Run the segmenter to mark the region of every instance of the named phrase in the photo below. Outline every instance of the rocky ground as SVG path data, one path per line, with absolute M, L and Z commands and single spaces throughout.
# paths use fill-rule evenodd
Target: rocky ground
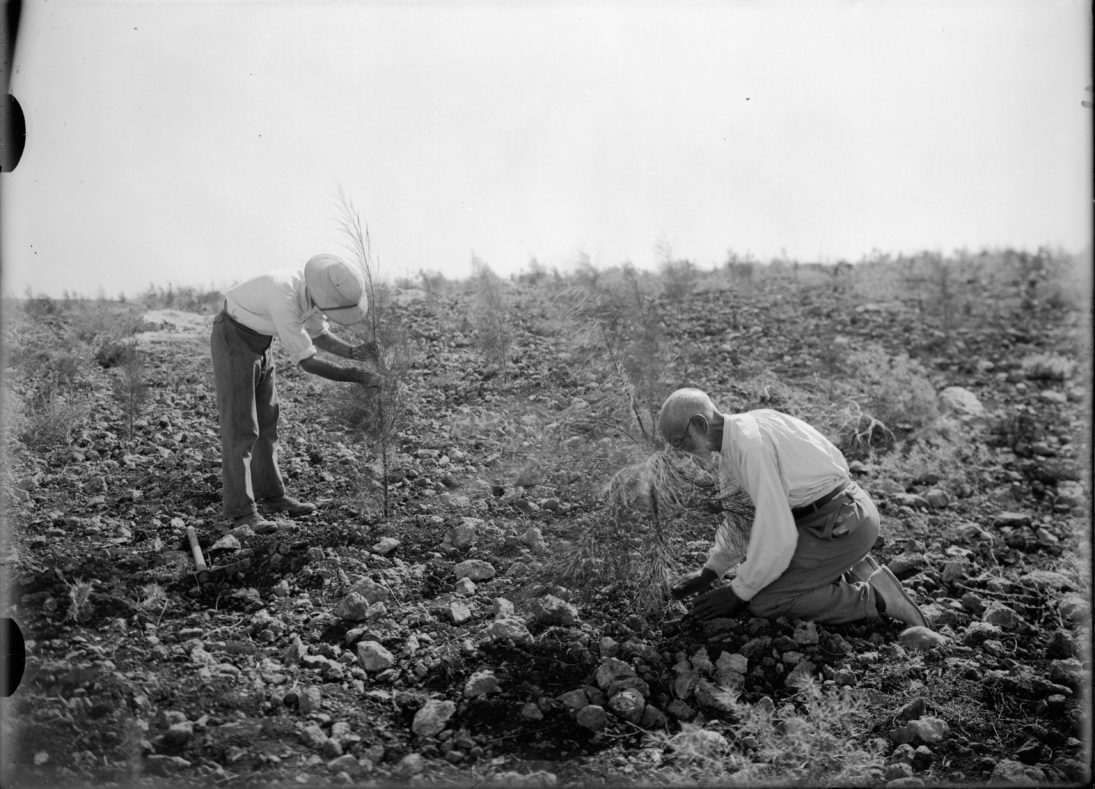
M 787 279 L 744 283 L 710 277 L 677 291 L 646 282 L 643 320 L 659 329 L 649 365 L 663 372 L 663 392 L 684 381 L 724 394 L 729 408 L 782 407 L 834 430 L 858 426 L 835 393 L 871 390 L 899 401 L 923 382 L 931 400 L 908 425 L 889 417 L 889 444 L 847 443 L 856 478 L 877 500 L 885 523 L 876 551 L 924 605 L 945 643 L 915 644 L 891 624 L 828 626 L 747 616 L 695 623 L 676 605 L 646 606 L 632 574 L 570 574 L 574 546 L 598 535 L 605 513 L 598 486 L 636 450 L 600 409 L 641 377 L 615 356 L 578 357 L 612 327 L 579 337 L 575 303 L 605 283 L 507 284 L 503 294 L 511 329 L 502 364 L 485 363 L 482 316 L 470 287 L 400 292 L 398 309 L 410 350 L 402 419 L 385 468 L 378 441 L 350 428 L 348 390 L 281 363 L 282 466 L 291 494 L 318 503 L 318 513 L 267 536 L 225 531 L 220 515 L 218 438 L 207 348 L 208 314 L 141 311 L 138 365 L 103 337 L 133 315 L 132 306 L 31 304 L 5 311 L 9 424 L 3 567 L 9 615 L 27 637 L 27 673 L 4 709 L 5 785 L 312 785 L 404 782 L 529 785 L 783 781 L 894 786 L 998 782 L 1079 783 L 1090 777 L 1089 395 L 1085 313 L 1067 306 L 1001 308 L 945 327 L 911 295 L 871 303 L 830 285 Z M 718 515 L 677 518 L 667 539 L 678 572 L 701 564 Z M 887 361 L 864 378 L 849 363 L 868 344 Z M 194 526 L 211 573 L 198 578 L 185 527 Z M 640 523 L 614 552 L 641 555 L 647 534 Z M 50 432 L 78 408 L 79 419 L 58 441 Z

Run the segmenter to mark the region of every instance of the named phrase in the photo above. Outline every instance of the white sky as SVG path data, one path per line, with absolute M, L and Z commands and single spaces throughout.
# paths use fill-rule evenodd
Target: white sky
M 584 252 L 598 265 L 655 265 L 659 240 L 703 267 L 723 262 L 729 249 L 764 260 L 783 254 L 799 260 L 855 260 L 875 249 L 891 252 L 1052 244 L 1078 252 L 1091 242 L 1091 109 L 1090 4 L 1080 0 L 964 0 L 663 2 L 90 2 L 27 0 L 11 89 L 26 113 L 28 144 L 16 171 L 2 175 L 3 292 L 137 294 L 153 283 L 225 286 L 268 268 L 301 265 L 312 253 L 341 250 L 336 194 L 344 188 L 369 226 L 383 273 L 394 278 L 427 269 L 464 277 L 473 252 L 503 275 L 525 268 L 530 258 L 566 269 Z

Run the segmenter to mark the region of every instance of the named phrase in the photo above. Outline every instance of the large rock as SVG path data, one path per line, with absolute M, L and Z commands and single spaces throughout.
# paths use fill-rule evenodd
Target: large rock
M 353 622 L 363 621 L 368 618 L 370 603 L 364 596 L 356 592 L 351 591 L 340 601 L 333 611 L 334 615 L 343 620 Z
M 551 594 L 534 599 L 530 605 L 530 609 L 533 617 L 538 623 L 552 625 L 561 625 L 568 626 L 579 620 L 578 612 L 575 606 Z
M 748 669 L 748 659 L 740 654 L 723 652 L 716 663 L 717 677 L 719 684 L 725 687 L 741 687 L 744 683 L 746 673 Z
M 998 528 L 1012 527 L 1010 528 L 1029 527 L 1032 522 L 1031 514 L 1011 511 L 1006 511 L 997 514 L 993 520 L 993 525 Z
M 899 635 L 899 642 L 908 648 L 922 650 L 927 650 L 946 645 L 948 641 L 946 637 L 929 628 L 922 626 L 912 626 L 902 631 Z
M 587 705 L 578 711 L 576 715 L 576 721 L 578 725 L 591 731 L 598 732 L 603 730 L 607 725 L 607 714 L 603 707 L 596 705 Z
M 950 498 L 946 491 L 940 488 L 931 488 L 922 495 L 924 499 L 932 509 L 944 509 L 951 505 Z
M 607 688 L 619 679 L 636 676 L 635 669 L 629 663 L 615 658 L 604 658 L 596 672 L 595 676 L 597 685 L 603 690 Z
M 344 754 L 329 761 L 326 766 L 328 770 L 333 773 L 345 772 L 348 776 L 355 777 L 365 772 L 365 768 L 359 760 L 354 756 L 350 754 Z
M 810 621 L 804 621 L 797 624 L 792 636 L 797 645 L 805 646 L 817 644 L 819 640 L 819 636 L 815 622 Z
M 559 778 L 553 773 L 541 770 L 523 774 L 512 771 L 499 772 L 494 775 L 491 783 L 501 786 L 522 788 L 527 787 L 537 788 L 544 787 L 556 787 Z
M 990 780 L 991 783 L 1039 785 L 1046 783 L 1046 773 L 1039 767 L 1026 765 L 1019 761 L 1010 759 L 1001 759 L 993 769 Z
M 452 601 L 449 606 L 449 610 L 450 616 L 454 624 L 459 625 L 471 619 L 474 614 L 468 605 L 460 601 Z
M 581 689 L 577 689 L 563 693 L 556 698 L 568 709 L 574 712 L 590 704 L 590 700 L 586 692 Z
M 985 408 L 976 395 L 968 389 L 958 386 L 949 386 L 939 392 L 937 397 L 939 409 L 944 414 L 950 413 L 959 416 L 977 417 L 985 415 Z
M 608 702 L 608 709 L 618 716 L 632 723 L 637 724 L 641 721 L 646 702 L 644 697 L 636 690 L 632 688 L 626 688 L 613 695 Z
M 726 689 L 720 688 L 710 681 L 701 678 L 697 680 L 694 695 L 695 700 L 700 706 L 711 709 L 723 714 L 735 714 L 736 695 Z
M 809 660 L 800 660 L 788 674 L 784 681 L 785 687 L 794 687 L 808 678 L 815 676 L 817 668 L 813 662 Z
M 384 537 L 372 546 L 372 551 L 380 555 L 385 556 L 393 551 L 402 544 L 398 539 L 391 537 Z
M 715 670 L 715 666 L 712 662 L 706 647 L 700 647 L 693 655 L 690 662 L 693 669 L 698 672 L 709 676 L 713 674 Z
M 478 536 L 476 526 L 466 523 L 462 523 L 449 531 L 445 538 L 444 543 L 456 549 L 463 549 L 469 547 L 475 543 Z
M 491 640 L 500 640 L 509 639 L 519 643 L 531 643 L 533 639 L 524 622 L 515 617 L 500 617 L 492 622 L 487 628 L 486 633 Z
M 1060 614 L 1066 621 L 1078 624 L 1082 623 L 1089 619 L 1089 603 L 1086 597 L 1078 593 L 1071 592 L 1063 595 L 1057 605 L 1058 610 Z
M 524 532 L 520 538 L 521 542 L 529 548 L 534 553 L 543 554 L 548 552 L 548 547 L 544 539 L 541 528 L 533 526 Z
M 1001 628 L 1005 630 L 1013 630 L 1019 627 L 1023 623 L 1023 619 L 1018 613 L 1008 606 L 998 601 L 994 601 L 989 604 L 982 617 L 984 621 Z
M 412 724 L 412 731 L 420 737 L 433 737 L 443 731 L 447 723 L 457 709 L 454 702 L 447 700 L 430 699 L 422 706 L 415 715 Z
M 391 652 L 378 642 L 367 640 L 358 643 L 356 651 L 358 660 L 362 667 L 369 672 L 379 672 L 390 668 L 395 665 L 395 659 Z
M 390 597 L 391 593 L 387 587 L 369 578 L 365 578 L 351 587 L 350 592 L 359 594 L 363 597 L 371 604 L 385 601 Z
M 908 722 L 907 726 L 911 734 L 918 740 L 928 744 L 940 742 L 949 734 L 949 725 L 943 719 L 932 717 L 922 717 Z
M 499 681 L 493 671 L 486 669 L 472 674 L 465 683 L 464 690 L 464 695 L 469 698 L 477 698 L 484 697 L 492 693 L 497 693 L 501 692 L 501 687 Z
M 1054 683 L 1079 687 L 1083 685 L 1085 674 L 1082 662 L 1075 658 L 1067 658 L 1065 659 L 1054 659 L 1050 661 L 1050 669 L 1049 678 Z
M 482 560 L 472 559 L 457 564 L 454 568 L 454 574 L 458 579 L 466 577 L 474 581 L 488 580 L 496 575 L 496 570 L 490 563 Z
M 984 643 L 986 640 L 995 639 L 1002 635 L 1001 629 L 995 625 L 986 622 L 976 621 L 972 621 L 966 628 L 962 636 L 962 643 L 968 646 L 978 646 Z

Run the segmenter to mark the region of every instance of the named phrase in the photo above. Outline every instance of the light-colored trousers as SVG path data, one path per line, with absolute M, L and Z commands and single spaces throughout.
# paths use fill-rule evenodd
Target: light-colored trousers
M 879 534 L 879 513 L 870 496 L 853 481 L 846 490 L 811 514 L 796 519 L 798 543 L 787 571 L 749 600 L 749 609 L 754 615 L 768 618 L 782 616 L 824 623 L 841 623 L 880 618 L 874 592 L 866 582 L 847 583 L 840 578 L 843 573 L 870 552 Z

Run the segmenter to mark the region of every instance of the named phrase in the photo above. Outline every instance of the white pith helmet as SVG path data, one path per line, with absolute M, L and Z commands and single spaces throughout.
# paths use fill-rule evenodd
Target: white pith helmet
M 341 325 L 350 326 L 363 322 L 366 316 L 367 299 L 361 276 L 348 264 L 339 257 L 329 254 L 319 254 L 308 260 L 304 269 L 305 280 L 313 303 L 329 319 Z

